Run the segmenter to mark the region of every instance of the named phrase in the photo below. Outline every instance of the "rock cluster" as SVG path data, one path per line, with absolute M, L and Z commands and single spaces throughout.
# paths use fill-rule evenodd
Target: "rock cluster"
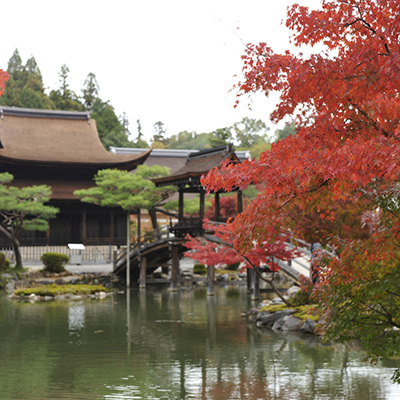
M 258 327 L 263 327 L 283 332 L 288 331 L 296 331 L 308 334 L 316 334 L 316 330 L 317 322 L 313 319 L 304 319 L 297 318 L 293 315 L 299 311 L 294 307 L 273 312 L 265 310 L 266 306 L 272 305 L 283 304 L 282 300 L 278 297 L 271 300 L 266 300 L 259 304 L 257 308 L 252 309 L 246 314 L 249 322 L 255 323 Z M 287 291 L 285 298 L 293 298 L 300 288 L 294 287 Z
M 302 320 L 293 316 L 296 311 L 295 309 L 289 309 L 273 312 L 261 311 L 258 308 L 250 310 L 247 314 L 249 322 L 255 322 L 258 327 L 262 327 L 269 328 L 274 330 L 287 331 L 298 331 L 309 334 L 314 334 L 315 330 L 316 322 L 310 319 Z

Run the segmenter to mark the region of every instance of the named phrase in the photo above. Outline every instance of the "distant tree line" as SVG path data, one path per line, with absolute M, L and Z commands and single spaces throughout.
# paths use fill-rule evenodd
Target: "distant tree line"
M 7 71 L 10 76 L 6 84 L 4 93 L 0 100 L 0 105 L 15 107 L 71 111 L 91 111 L 91 117 L 96 120 L 100 139 L 107 150 L 110 146 L 123 147 L 148 147 L 147 143 L 140 140 L 133 141 L 129 140 L 129 122 L 125 113 L 121 116 L 117 116 L 113 106 L 107 101 L 103 101 L 99 96 L 99 86 L 94 73 L 90 71 L 81 90 L 81 95 L 76 94 L 69 86 L 69 68 L 64 64 L 61 68 L 59 74 L 59 88 L 47 90 L 44 86 L 42 75 L 34 57 L 30 57 L 24 66 L 17 48 L 9 60 Z
M 137 135 L 134 140 L 130 140 L 129 120 L 124 112 L 121 116 L 117 116 L 114 108 L 109 101 L 103 101 L 99 96 L 100 89 L 94 73 L 90 72 L 83 84 L 80 95 L 76 94 L 69 86 L 69 69 L 65 64 L 61 66 L 59 74 L 59 87 L 48 91 L 44 87 L 42 75 L 34 57 L 30 57 L 24 66 L 17 48 L 9 60 L 7 71 L 10 76 L 6 84 L 4 93 L 0 100 L 0 105 L 28 108 L 73 111 L 91 111 L 91 118 L 96 120 L 99 137 L 105 148 L 115 147 L 187 149 L 202 150 L 220 146 L 230 143 L 234 143 L 237 150 L 250 150 L 252 158 L 258 158 L 263 151 L 270 149 L 270 139 L 267 134 L 269 129 L 263 121 L 246 117 L 231 126 L 220 128 L 208 133 L 202 133 L 183 131 L 168 137 L 166 129 L 163 122 L 159 121 L 153 125 L 154 130 L 150 145 L 144 140 L 140 120 L 137 120 Z M 275 141 L 297 133 L 294 123 L 289 123 L 281 130 L 275 131 Z

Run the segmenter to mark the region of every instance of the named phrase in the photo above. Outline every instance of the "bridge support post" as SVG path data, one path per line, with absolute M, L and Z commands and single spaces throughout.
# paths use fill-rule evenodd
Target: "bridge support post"
M 172 243 L 170 243 L 170 247 L 172 263 L 171 270 L 170 291 L 177 291 L 179 272 L 179 245 L 175 245 Z
M 146 288 L 146 276 L 147 262 L 147 258 L 143 256 L 141 256 L 140 259 L 140 273 L 139 288 L 144 289 Z
M 252 268 L 247 268 L 246 274 L 247 282 L 247 290 L 248 294 L 250 294 L 252 290 L 252 284 L 253 272 L 254 272 Z
M 259 276 L 253 268 L 251 269 L 253 277 L 252 281 L 251 300 L 258 300 L 260 296 L 260 278 Z
M 207 296 L 213 296 L 215 291 L 215 285 L 214 287 L 215 277 L 215 267 L 212 265 L 208 265 L 207 268 Z

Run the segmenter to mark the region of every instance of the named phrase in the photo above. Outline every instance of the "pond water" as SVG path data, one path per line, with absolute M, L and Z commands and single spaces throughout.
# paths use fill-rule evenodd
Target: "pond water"
M 247 324 L 242 314 L 254 305 L 249 301 L 244 288 L 216 288 L 215 297 L 207 297 L 204 289 L 184 290 L 172 293 L 165 289 L 149 288 L 143 291 L 132 290 L 127 294 L 116 294 L 108 299 L 64 302 L 22 303 L 0 298 L 0 400 L 85 399 L 270 399 L 350 399 L 355 400 L 400 399 L 400 388 L 390 383 L 390 377 L 400 362 L 386 361 L 372 367 L 362 361 L 363 355 L 355 344 L 334 346 L 322 345 L 317 338 L 292 334 L 282 335 Z

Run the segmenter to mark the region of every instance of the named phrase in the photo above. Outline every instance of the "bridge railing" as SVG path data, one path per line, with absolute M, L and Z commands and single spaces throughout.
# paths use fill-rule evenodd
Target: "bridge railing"
M 168 226 L 163 226 L 153 231 L 148 232 L 141 236 L 138 241 L 136 238 L 130 245 L 130 255 L 132 255 L 136 252 L 138 253 L 145 248 L 153 243 L 166 239 L 170 238 L 171 236 Z M 120 249 L 115 252 L 114 253 L 113 261 L 114 269 L 115 270 L 122 260 L 126 260 L 127 254 L 127 246 L 121 246 Z

